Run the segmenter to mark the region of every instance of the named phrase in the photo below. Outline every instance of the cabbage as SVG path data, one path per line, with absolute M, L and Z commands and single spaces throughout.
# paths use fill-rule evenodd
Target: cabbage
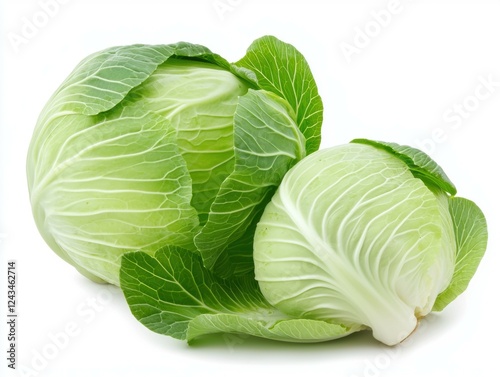
M 27 162 L 28 185 L 35 222 L 43 238 L 58 255 L 91 280 L 119 285 L 134 316 L 152 331 L 188 341 L 217 332 L 245 334 L 287 342 L 316 342 L 336 339 L 368 328 L 380 342 L 393 346 L 406 339 L 429 312 L 442 310 L 467 288 L 487 247 L 487 226 L 482 212 L 472 201 L 457 197 L 454 184 L 431 158 L 419 150 L 397 144 L 358 139 L 348 144 L 318 151 L 323 108 L 312 74 L 303 56 L 294 47 L 269 36 L 255 40 L 241 60 L 232 64 L 204 47 L 183 42 L 169 45 L 132 45 L 107 49 L 85 58 L 55 92 L 40 115 L 30 145 Z
M 205 267 L 226 274 L 243 274 L 253 270 L 252 240 L 256 222 L 286 171 L 299 160 L 319 147 L 322 105 L 313 77 L 303 57 L 295 48 L 272 37 L 263 37 L 252 44 L 243 59 L 232 64 L 203 46 L 183 42 L 169 45 L 135 45 L 110 48 L 92 55 L 82 61 L 56 91 L 41 113 L 32 138 L 27 159 L 27 173 L 31 204 L 38 229 L 49 246 L 62 258 L 92 280 L 119 284 L 120 257 L 125 253 L 138 250 L 152 254 L 165 245 L 176 246 L 201 256 Z
M 388 345 L 398 344 L 410 335 L 422 319 L 432 311 L 441 311 L 466 289 L 485 251 L 487 242 L 487 225 L 481 210 L 471 201 L 456 196 L 456 188 L 440 167 L 427 155 L 417 149 L 397 144 L 358 139 L 348 144 L 318 151 L 304 158 L 289 170 L 259 220 L 254 235 L 254 273 L 224 278 L 204 266 L 202 257 L 176 246 L 162 247 L 155 254 L 140 252 L 123 255 L 120 276 L 121 287 L 133 314 L 142 323 L 155 332 L 190 341 L 202 335 L 220 332 L 247 334 L 270 339 L 293 342 L 317 342 L 339 338 L 360 330 L 370 329 L 376 339 Z
M 414 176 L 407 164 L 385 150 L 370 145 L 354 143 L 320 151 L 288 174 L 262 216 L 255 235 L 255 273 L 264 297 L 274 306 L 286 313 L 294 316 L 338 322 L 350 326 L 358 324 L 371 328 L 375 338 L 387 344 L 398 344 L 416 328 L 418 320 L 430 312 L 438 295 L 450 284 L 456 263 L 454 230 L 446 193 L 443 188 Z

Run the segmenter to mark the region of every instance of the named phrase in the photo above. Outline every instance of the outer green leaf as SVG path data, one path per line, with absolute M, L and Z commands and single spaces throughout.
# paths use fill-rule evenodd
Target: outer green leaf
M 452 280 L 447 289 L 440 293 L 436 300 L 433 310 L 438 311 L 442 310 L 458 296 L 464 292 L 477 269 L 486 249 L 488 236 L 486 220 L 482 212 L 476 204 L 469 200 L 463 198 L 455 197 L 449 199 L 449 207 L 453 222 L 457 247 L 457 253 L 455 269 Z
M 185 250 L 174 247 L 166 247 L 156 253 L 154 257 L 144 252 L 127 253 L 123 256 L 120 278 L 121 286 L 133 315 L 148 328 L 155 332 L 190 341 L 198 336 L 219 332 L 242 333 L 276 340 L 306 342 L 316 342 L 338 338 L 360 329 L 359 327 L 349 329 L 341 325 L 319 321 L 303 319 L 291 319 L 269 305 L 262 296 L 254 279 L 249 277 L 226 280 L 220 279 L 204 268 L 198 256 Z
M 304 139 L 291 116 L 289 107 L 281 98 L 270 92 L 249 90 L 247 94 L 241 97 L 236 110 L 234 121 L 235 153 L 235 163 L 234 170 L 223 183 L 213 204 L 207 222 L 195 239 L 195 243 L 202 255 L 205 266 L 210 269 L 214 268 L 218 258 L 228 245 L 244 235 L 253 219 L 261 213 L 270 198 L 270 194 L 274 191 L 289 168 L 305 156 Z M 247 266 L 241 269 L 250 272 L 253 267 L 251 256 L 251 247 L 246 250 L 237 250 L 243 255 L 240 261 Z
M 168 246 L 156 252 L 154 257 L 142 252 L 136 252 L 125 254 L 122 258 L 122 264 L 120 276 L 120 284 L 132 312 L 139 321 L 152 330 L 160 333 L 182 339 L 186 339 L 186 332 L 190 321 L 201 314 L 236 313 L 245 313 L 249 315 L 261 316 L 260 311 L 277 312 L 263 298 L 254 279 L 248 277 L 226 281 L 218 278 L 202 266 L 199 256 L 180 248 Z
M 410 147 L 388 142 L 376 141 L 365 139 L 355 139 L 350 142 L 353 143 L 364 144 L 385 150 L 405 162 L 414 176 L 420 178 L 427 185 L 431 185 L 436 186 L 452 195 L 456 195 L 456 188 L 440 166 L 425 153 L 417 149 Z
M 295 113 L 297 125 L 306 138 L 306 150 L 308 154 L 318 149 L 320 144 L 321 125 L 323 117 L 323 106 L 315 81 L 304 56 L 291 45 L 283 42 L 272 36 L 265 36 L 254 41 L 247 51 L 246 56 L 234 64 L 236 72 L 247 79 L 256 83 L 259 88 L 267 90 L 277 94 L 288 101 Z
M 203 46 L 182 42 L 174 44 L 166 45 L 134 45 L 113 47 L 96 53 L 89 56 L 80 63 L 55 93 L 52 99 L 51 107 L 46 110 L 51 110 L 53 116 L 53 108 L 58 108 L 60 112 L 80 113 L 86 115 L 94 115 L 111 109 L 124 99 L 129 91 L 143 82 L 155 71 L 158 66 L 172 56 L 188 57 L 208 61 L 229 69 L 229 63 Z
M 231 314 L 217 314 L 215 315 L 205 314 L 197 317 L 190 322 L 187 334 L 187 340 L 190 342 L 197 337 L 208 334 L 215 333 L 233 333 L 250 335 L 273 340 L 292 342 L 309 343 L 326 341 L 340 338 L 362 329 L 362 327 L 358 326 L 349 328 L 342 325 L 317 320 L 305 319 L 291 319 L 279 321 L 270 327 L 268 324 L 269 320 L 250 319 L 242 316 Z

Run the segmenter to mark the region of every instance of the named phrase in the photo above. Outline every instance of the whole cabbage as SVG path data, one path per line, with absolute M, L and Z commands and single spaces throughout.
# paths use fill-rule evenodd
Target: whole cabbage
M 233 65 L 203 46 L 183 42 L 169 45 L 134 45 L 110 48 L 94 54 L 83 60 L 56 91 L 41 113 L 30 145 L 27 162 L 28 182 L 32 207 L 37 226 L 48 245 L 61 257 L 90 279 L 117 284 L 121 256 L 125 252 L 139 250 L 152 253 L 164 245 L 179 246 L 202 255 L 206 267 L 227 266 L 225 273 L 242 273 L 253 269 L 251 244 L 256 221 L 285 172 L 298 160 L 318 148 L 322 115 L 322 103 L 307 63 L 297 50 L 273 37 L 263 37 L 252 44 L 244 58 Z M 287 66 L 287 71 L 276 72 Z

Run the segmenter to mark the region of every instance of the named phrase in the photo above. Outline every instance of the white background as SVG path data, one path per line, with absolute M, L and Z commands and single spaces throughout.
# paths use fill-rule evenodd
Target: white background
M 32 372 L 14 375 L 64 376 L 230 376 L 283 375 L 372 376 L 485 376 L 498 369 L 499 311 L 499 200 L 497 180 L 498 128 L 500 124 L 500 3 L 493 1 L 395 1 L 289 1 L 262 0 L 134 1 L 60 0 L 57 7 L 44 10 L 43 5 L 51 0 L 2 1 L 2 22 L 0 137 L 1 188 L 0 223 L 2 317 L 6 311 L 6 260 L 15 259 L 18 264 L 18 363 Z M 460 195 L 474 200 L 485 212 L 491 233 L 487 253 L 467 291 L 441 314 L 430 316 L 410 339 L 398 347 L 387 348 L 374 341 L 369 333 L 357 334 L 339 341 L 309 345 L 286 344 L 238 336 L 212 336 L 189 347 L 183 342 L 150 332 L 132 317 L 119 290 L 89 282 L 61 260 L 43 243 L 32 220 L 25 175 L 25 157 L 36 118 L 51 94 L 81 59 L 93 52 L 115 45 L 138 43 L 173 43 L 181 40 L 202 44 L 232 61 L 241 58 L 252 40 L 269 33 L 297 47 L 306 57 L 315 76 L 325 106 L 322 147 L 345 143 L 358 136 L 422 147 L 438 161 L 457 186 Z M 1 325 L 1 375 L 5 371 L 6 325 Z M 465 109 L 460 115 L 454 112 L 459 105 Z M 343 52 L 349 44 L 353 55 Z M 482 83 L 491 80 L 489 89 Z M 390 19 L 384 10 L 392 10 Z M 361 37 L 365 31 L 372 36 Z

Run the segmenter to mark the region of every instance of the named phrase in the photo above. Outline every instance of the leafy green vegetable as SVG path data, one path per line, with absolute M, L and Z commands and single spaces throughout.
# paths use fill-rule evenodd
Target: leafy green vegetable
M 134 45 L 109 48 L 85 58 L 55 92 L 40 115 L 28 152 L 27 171 L 31 203 L 35 221 L 45 241 L 58 255 L 91 280 L 119 284 L 134 316 L 150 330 L 190 342 L 200 336 L 219 332 L 249 335 L 289 342 L 319 342 L 338 338 L 369 328 L 375 338 L 388 345 L 398 344 L 413 332 L 421 318 L 433 310 L 440 311 L 466 289 L 487 249 L 487 224 L 481 210 L 470 200 L 455 197 L 457 190 L 442 168 L 422 151 L 394 143 L 357 139 L 348 144 L 319 151 L 323 106 L 306 60 L 294 47 L 268 35 L 253 42 L 242 59 L 232 64 L 203 46 L 182 42 L 169 45 Z
M 453 300 L 464 288 L 472 276 L 486 245 L 485 241 L 486 225 L 479 220 L 481 212 L 476 212 L 470 222 L 465 223 L 456 207 L 462 201 L 448 196 L 445 190 L 455 192 L 453 185 L 435 162 L 418 150 L 393 144 L 357 139 L 354 143 L 320 151 L 303 160 L 288 172 L 257 226 L 254 255 L 256 276 L 263 294 L 271 304 L 290 316 L 338 322 L 347 326 L 360 325 L 371 328 L 375 338 L 389 345 L 397 344 L 413 332 L 419 320 L 431 311 L 439 294 L 438 304 Z M 462 241 L 464 232 L 475 234 L 466 241 Z M 467 209 L 479 209 L 467 201 Z M 465 264 L 467 272 L 460 272 Z
M 126 252 L 140 250 L 151 254 L 165 245 L 179 246 L 201 255 L 206 267 L 223 272 L 229 263 L 233 273 L 246 274 L 253 272 L 251 237 L 257 220 L 287 170 L 308 153 L 318 148 L 322 116 L 322 104 L 309 68 L 303 57 L 295 48 L 272 37 L 263 37 L 254 43 L 240 62 L 232 64 L 205 47 L 184 42 L 168 45 L 136 45 L 115 47 L 93 54 L 80 63 L 50 99 L 41 114 L 34 132 L 27 159 L 28 182 L 34 217 L 41 234 L 52 249 L 90 279 L 117 284 L 121 255 Z

